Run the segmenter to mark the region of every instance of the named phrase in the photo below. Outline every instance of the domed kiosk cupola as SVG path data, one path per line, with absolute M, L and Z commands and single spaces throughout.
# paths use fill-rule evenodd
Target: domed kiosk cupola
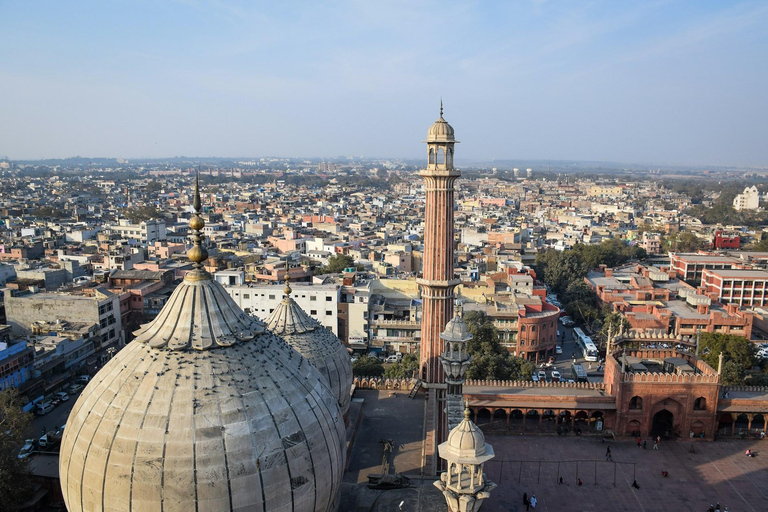
M 447 440 L 438 447 L 440 457 L 446 461 L 447 470 L 440 475 L 440 480 L 433 483 L 436 487 L 442 491 L 448 505 L 449 512 L 474 512 L 479 509 L 483 501 L 489 497 L 496 484 L 485 479 L 483 464 L 495 456 L 492 446 L 486 443 L 483 433 L 470 419 L 470 412 L 467 405 L 464 412 L 464 420 L 449 433 Z
M 199 186 L 195 189 L 192 246 L 188 254 L 195 267 L 177 287 L 155 320 L 136 331 L 136 339 L 119 352 L 93 378 L 72 408 L 62 440 L 59 467 L 62 492 L 68 512 L 124 511 L 138 512 L 163 510 L 168 512 L 273 511 L 293 510 L 330 512 L 337 510 L 344 463 L 345 427 L 335 398 L 314 366 L 256 319 L 245 314 L 202 266 L 208 254 L 202 245 Z
M 453 170 L 454 144 L 459 142 L 455 140 L 453 127 L 443 118 L 443 106 L 441 100 L 440 111 L 440 117 L 429 129 L 426 141 L 428 148 L 428 164 L 427 171 L 439 170 L 448 172 Z

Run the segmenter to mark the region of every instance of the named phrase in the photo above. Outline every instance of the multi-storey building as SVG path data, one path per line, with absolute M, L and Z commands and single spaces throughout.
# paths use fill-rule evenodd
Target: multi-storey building
M 155 220 L 143 221 L 138 224 L 132 224 L 126 219 L 121 219 L 118 224 L 113 224 L 108 227 L 109 231 L 116 234 L 125 239 L 133 239 L 138 241 L 142 244 L 153 244 L 157 241 L 161 241 L 166 239 L 166 224 L 164 220 Z
M 701 284 L 709 296 L 722 303 L 733 303 L 743 306 L 768 306 L 768 271 L 744 269 L 728 270 L 713 270 L 705 269 L 702 273 Z
M 706 269 L 716 270 L 744 268 L 744 263 L 737 258 L 729 256 L 724 256 L 709 254 L 669 253 L 671 267 L 676 273 L 678 277 L 687 281 L 701 281 L 702 272 Z

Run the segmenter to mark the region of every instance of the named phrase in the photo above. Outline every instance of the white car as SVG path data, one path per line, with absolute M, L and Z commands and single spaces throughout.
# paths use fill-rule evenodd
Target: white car
M 556 370 L 553 370 L 551 373 L 551 377 L 553 382 L 559 382 L 561 378 L 561 377 L 560 373 Z
M 555 353 L 558 354 L 562 354 L 563 352 L 562 346 L 558 345 L 556 345 L 555 349 Z
M 35 446 L 35 439 L 26 439 L 24 446 L 21 449 L 18 455 L 18 458 L 21 459 L 27 458 L 32 452 Z
M 61 402 L 68 401 L 69 399 L 69 395 L 65 392 L 61 391 L 63 392 L 59 392 L 55 393 L 55 396 L 57 396 Z

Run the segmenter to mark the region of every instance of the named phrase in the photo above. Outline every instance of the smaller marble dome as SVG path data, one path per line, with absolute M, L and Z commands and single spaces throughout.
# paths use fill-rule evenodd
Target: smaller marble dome
M 350 393 L 353 382 L 353 377 L 349 354 L 341 340 L 304 311 L 290 296 L 291 290 L 290 286 L 286 284 L 284 300 L 275 309 L 266 320 L 267 328 L 272 332 L 280 336 L 291 346 L 311 363 L 325 378 L 332 393 L 337 400 L 342 414 L 346 416 L 351 398 Z
M 465 409 L 465 418 L 449 434 L 446 442 L 440 445 L 440 457 L 449 460 L 460 463 L 466 463 L 479 464 L 493 458 L 494 454 L 493 449 L 491 445 L 486 444 L 484 436 L 482 432 L 469 418 L 470 413 L 468 409 Z
M 463 320 L 458 311 L 447 324 L 444 330 L 439 337 L 446 341 L 457 342 L 465 342 L 471 340 L 473 336 L 468 330 L 466 323 Z
M 441 101 L 440 115 L 439 119 L 429 128 L 428 135 L 426 142 L 456 142 L 454 136 L 454 129 L 443 117 L 443 109 Z

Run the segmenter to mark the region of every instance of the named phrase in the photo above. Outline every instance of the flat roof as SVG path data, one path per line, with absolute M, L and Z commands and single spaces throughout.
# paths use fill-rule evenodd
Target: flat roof
M 713 274 L 718 275 L 725 277 L 738 277 L 742 276 L 751 278 L 755 278 L 768 279 L 768 272 L 763 270 L 751 269 L 719 269 L 715 270 L 707 270 L 708 272 Z
M 712 261 L 719 262 L 738 263 L 742 261 L 737 258 L 729 256 L 708 255 L 690 254 L 676 254 L 673 256 L 684 260 L 694 262 L 705 262 Z

